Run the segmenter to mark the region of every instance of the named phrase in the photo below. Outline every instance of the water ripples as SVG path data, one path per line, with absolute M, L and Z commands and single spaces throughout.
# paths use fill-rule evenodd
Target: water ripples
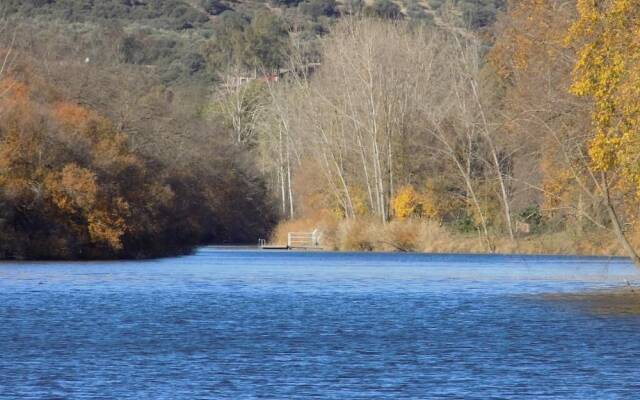
M 640 390 L 640 316 L 632 314 L 602 314 L 590 312 L 575 301 L 550 301 L 546 295 L 605 289 L 639 281 L 639 276 L 627 260 L 596 258 L 301 253 L 289 253 L 204 249 L 193 256 L 144 262 L 61 263 L 0 263 L 0 399 L 294 399 L 569 398 L 573 399 L 636 398 Z

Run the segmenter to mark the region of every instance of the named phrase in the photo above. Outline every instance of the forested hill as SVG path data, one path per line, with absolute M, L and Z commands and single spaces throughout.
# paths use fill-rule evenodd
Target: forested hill
M 118 60 L 124 63 L 155 66 L 164 84 L 184 84 L 186 80 L 201 83 L 214 82 L 220 71 L 228 67 L 229 62 L 239 63 L 247 67 L 275 67 L 286 63 L 286 42 L 291 35 L 306 46 L 308 59 L 317 61 L 319 54 L 317 39 L 331 30 L 332 24 L 341 17 L 357 15 L 374 16 L 391 19 L 405 19 L 424 24 L 437 24 L 443 15 L 461 26 L 475 29 L 487 26 L 493 22 L 498 11 L 504 7 L 504 0 L 348 0 L 344 1 L 324 0 L 137 0 L 5 0 L 1 7 L 4 15 L 26 20 L 45 37 L 50 30 L 66 30 L 68 35 L 106 34 L 102 31 L 107 28 L 113 45 L 118 47 Z

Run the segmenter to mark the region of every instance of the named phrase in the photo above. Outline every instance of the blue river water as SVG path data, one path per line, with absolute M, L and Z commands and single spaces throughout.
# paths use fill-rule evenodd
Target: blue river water
M 205 248 L 190 256 L 152 261 L 0 263 L 0 399 L 449 399 L 640 399 L 640 314 L 596 313 L 576 302 L 549 300 L 545 295 L 599 290 L 640 283 L 640 275 L 626 259 L 510 256 L 288 252 Z

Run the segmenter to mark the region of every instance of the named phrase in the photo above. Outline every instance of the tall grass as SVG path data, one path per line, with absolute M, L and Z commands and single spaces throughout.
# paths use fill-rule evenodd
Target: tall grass
M 489 252 L 482 237 L 474 233 L 461 233 L 434 221 L 422 219 L 414 219 L 396 220 L 386 223 L 366 218 L 347 220 L 308 218 L 280 223 L 272 234 L 271 242 L 285 245 L 288 232 L 311 231 L 317 228 L 323 232 L 321 246 L 327 250 L 348 251 L 388 251 L 411 252 L 469 253 L 482 253 Z M 613 236 L 607 231 L 597 231 L 578 234 L 569 229 L 560 232 L 533 234 L 519 237 L 513 242 L 505 235 L 494 233 L 491 238 L 497 253 L 537 254 L 613 255 L 623 255 L 624 253 Z

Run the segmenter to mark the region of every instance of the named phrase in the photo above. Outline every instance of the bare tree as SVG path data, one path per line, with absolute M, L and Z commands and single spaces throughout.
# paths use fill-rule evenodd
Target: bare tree
M 488 146 L 490 159 L 492 165 L 499 185 L 500 195 L 508 233 L 511 241 L 515 240 L 511 215 L 510 196 L 507 180 L 510 178 L 506 175 L 501 162 L 495 138 L 496 133 L 495 124 L 490 123 L 479 88 L 479 77 L 481 61 L 480 45 L 478 40 L 474 38 L 463 40 L 457 35 L 452 35 L 455 41 L 458 52 L 458 58 L 455 64 L 459 77 L 467 88 L 469 93 L 466 100 L 470 102 L 470 106 L 474 108 L 475 117 L 479 121 L 473 123 L 479 125 L 479 131 Z
M 368 208 L 384 222 L 390 218 L 389 201 L 393 197 L 396 185 L 396 150 L 400 136 L 407 135 L 407 128 L 419 112 L 419 88 L 424 86 L 422 82 L 431 80 L 432 59 L 438 48 L 433 36 L 423 30 L 410 35 L 405 25 L 367 20 L 346 20 L 334 30 L 333 36 L 324 43 L 322 69 L 310 82 L 308 97 L 313 107 L 314 134 L 312 138 L 319 141 L 314 148 L 339 187 L 346 215 L 353 216 L 353 190 L 356 186 L 365 190 Z M 398 59 L 406 60 L 399 64 Z
M 18 29 L 11 24 L 5 17 L 4 11 L 0 6 L 0 81 L 4 78 L 9 71 L 17 56 L 17 53 L 14 48 L 18 32 Z M 1 97 L 11 90 L 11 86 L 8 86 L 0 90 L 0 97 Z
M 281 206 L 282 215 L 292 219 L 294 215 L 294 191 L 292 181 L 293 169 L 299 162 L 299 157 L 295 157 L 296 148 L 291 125 L 294 120 L 296 90 L 289 84 L 277 85 L 267 82 L 268 104 L 263 108 L 261 116 L 260 135 L 258 143 L 262 157 L 262 169 L 267 172 L 271 171 L 275 173 Z
M 262 81 L 256 80 L 255 77 L 248 77 L 242 74 L 242 70 L 236 68 L 227 71 L 220 77 L 221 82 L 214 96 L 214 115 L 220 116 L 230 124 L 233 142 L 242 145 L 250 144 L 255 140 L 256 125 L 264 112 L 266 94 L 264 93 Z

